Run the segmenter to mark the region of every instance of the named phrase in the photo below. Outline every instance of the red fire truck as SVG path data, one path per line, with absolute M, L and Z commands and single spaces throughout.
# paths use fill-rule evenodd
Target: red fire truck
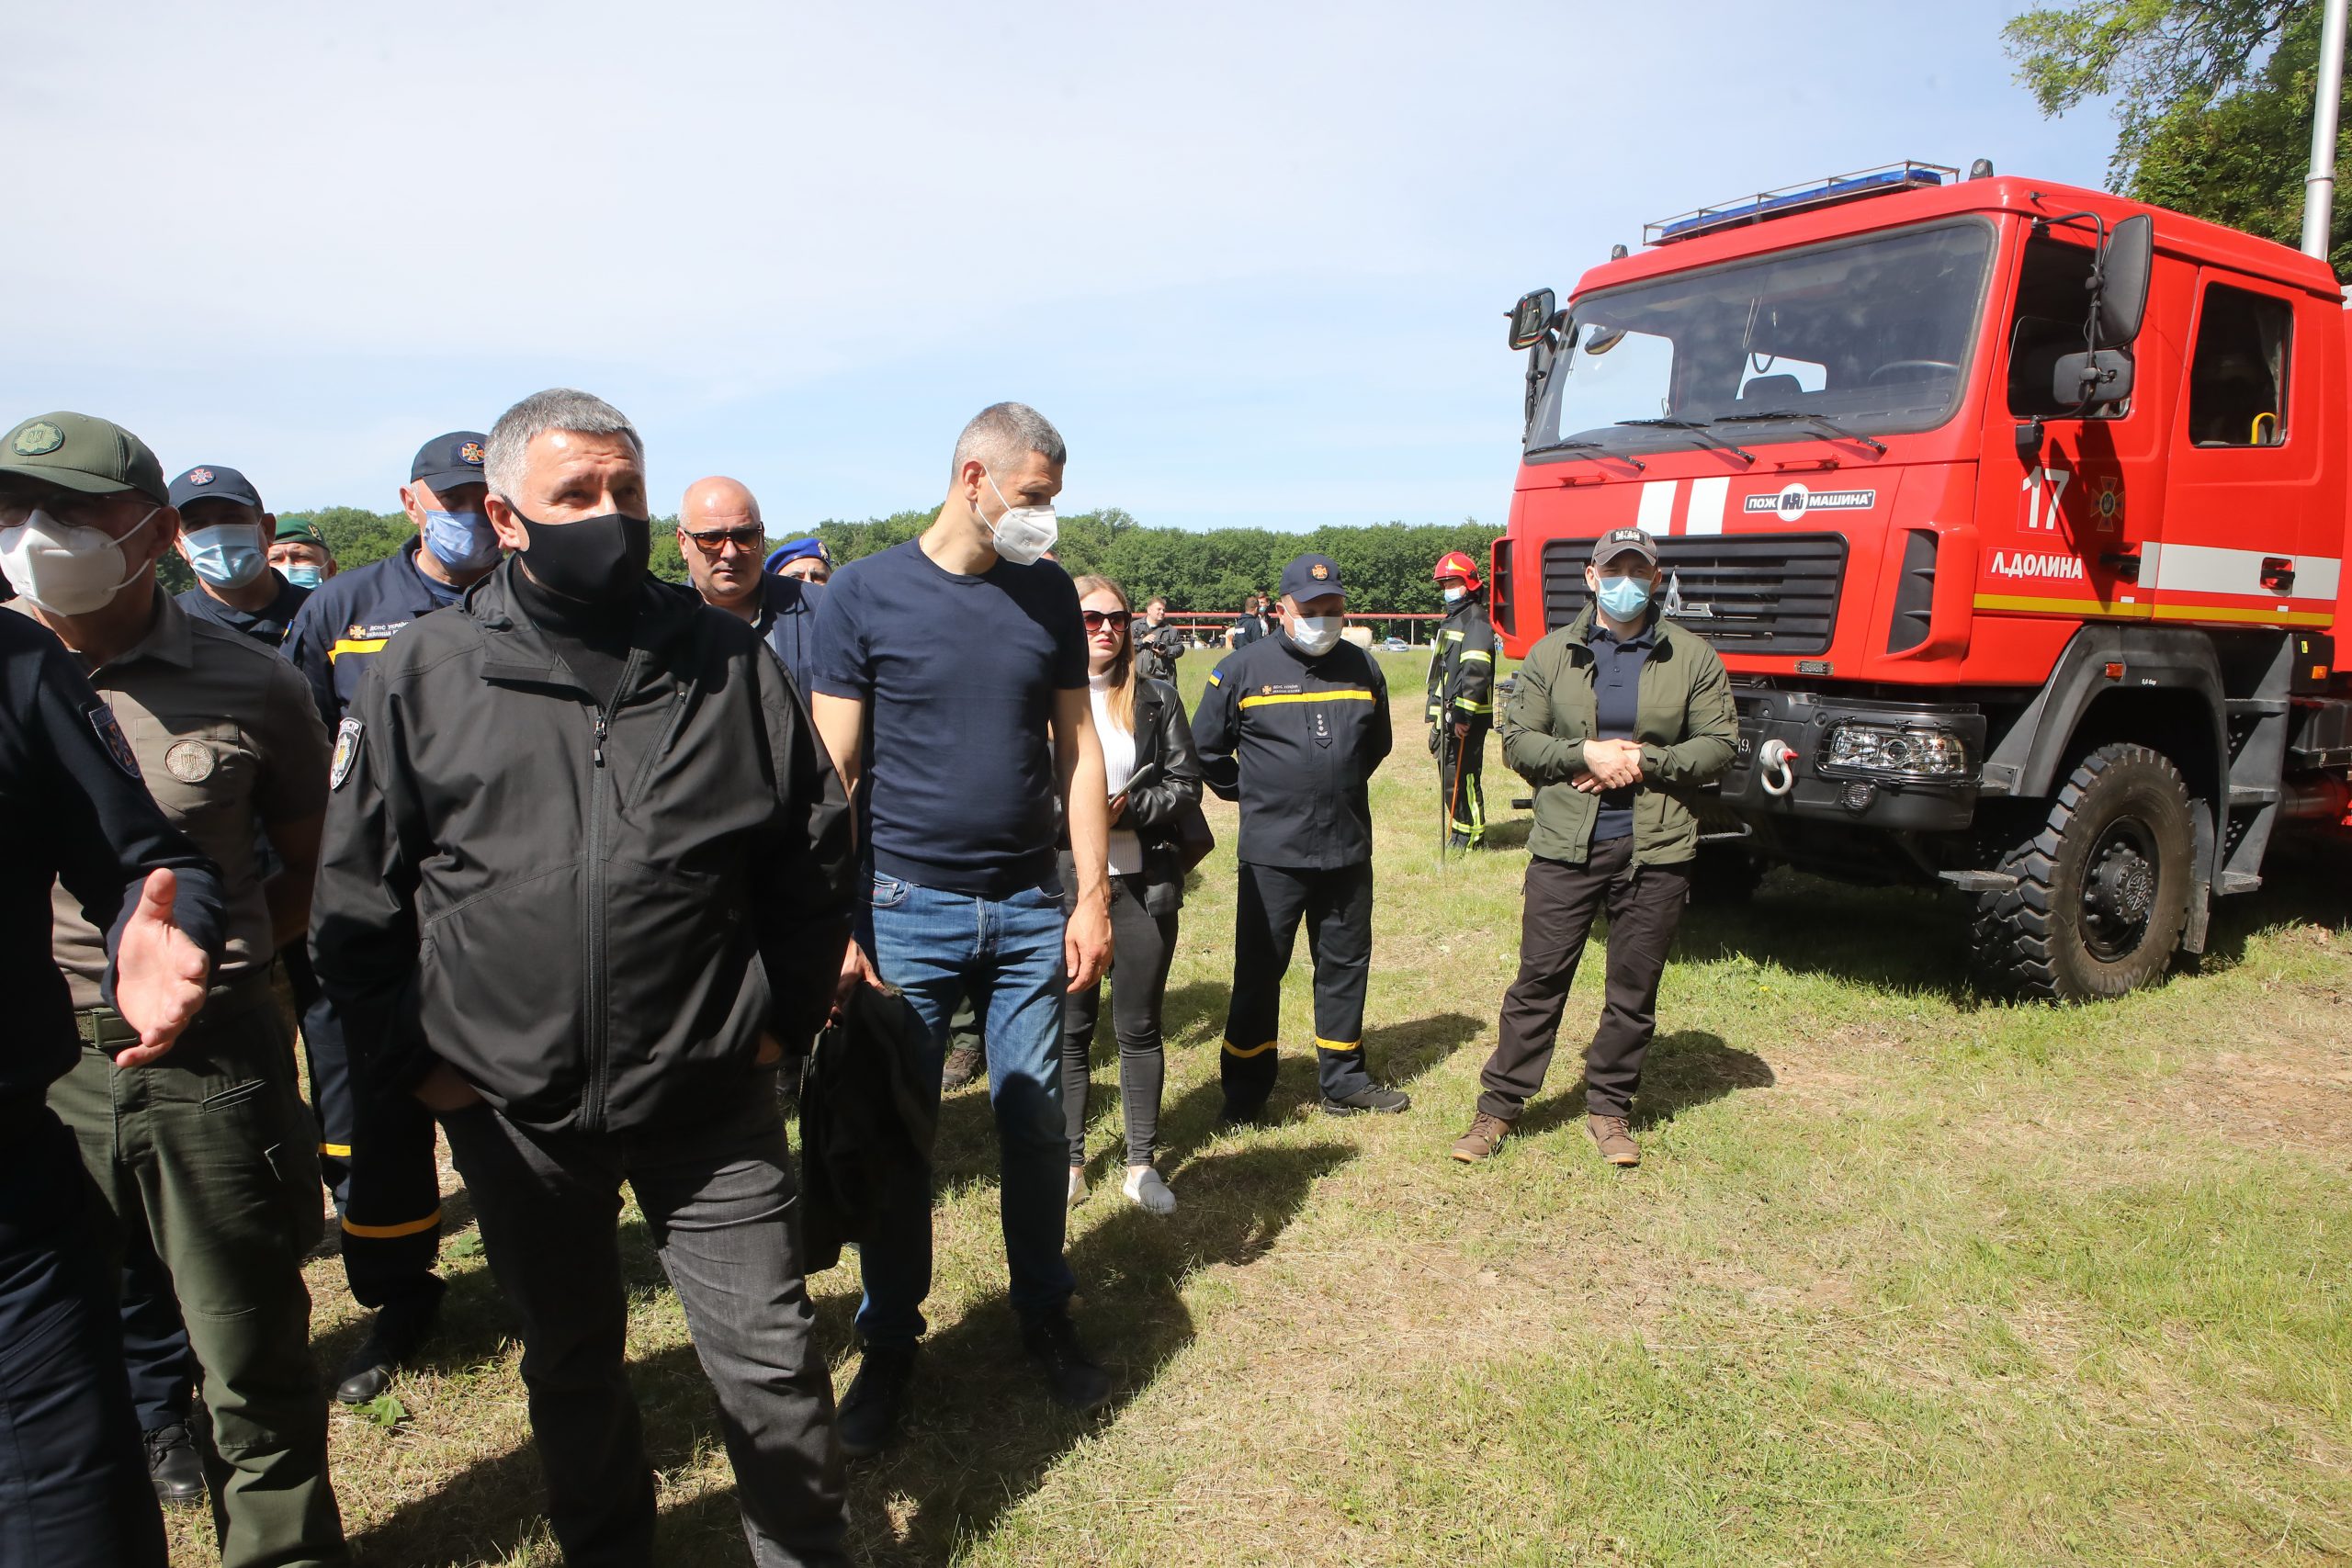
M 1951 884 L 1973 901 L 1973 959 L 1997 987 L 2062 999 L 2117 993 L 2162 975 L 2176 951 L 2202 951 L 2212 897 L 2254 890 L 2283 823 L 2352 825 L 2352 684 L 2334 667 L 2352 489 L 2345 298 L 2326 263 L 2267 241 L 2098 191 L 1909 163 L 1755 197 L 1649 226 L 1644 247 L 1586 272 L 1564 309 L 1544 289 L 1514 310 L 1512 344 L 1529 350 L 1524 448 L 1506 536 L 1493 547 L 1494 619 L 1512 656 L 1577 615 L 1591 539 L 1630 523 L 1657 536 L 1666 614 L 1711 640 L 1736 681 L 1741 738 L 1730 773 L 1698 801 L 1718 871 L 1785 863 L 1852 880 Z

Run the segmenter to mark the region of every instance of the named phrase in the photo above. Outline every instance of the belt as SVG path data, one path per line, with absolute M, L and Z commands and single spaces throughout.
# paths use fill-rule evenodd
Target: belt
M 258 1004 L 276 1002 L 269 975 L 266 969 L 209 989 L 206 1003 L 186 1032 L 190 1035 L 207 1027 L 243 1015 Z M 81 1041 L 112 1057 L 138 1043 L 139 1033 L 112 1008 L 104 1005 L 74 1010 L 75 1023 Z

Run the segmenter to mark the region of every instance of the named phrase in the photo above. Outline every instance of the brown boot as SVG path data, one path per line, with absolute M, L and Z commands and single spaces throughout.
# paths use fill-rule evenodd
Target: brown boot
M 1605 1161 L 1614 1166 L 1625 1168 L 1637 1167 L 1640 1161 L 1639 1145 L 1631 1134 L 1626 1118 L 1596 1114 L 1588 1116 L 1588 1129 Z
M 1480 1111 L 1476 1115 L 1469 1130 L 1452 1145 L 1452 1158 L 1466 1163 L 1477 1163 L 1494 1156 L 1510 1132 L 1513 1122 Z
M 952 1048 L 944 1061 L 943 1071 L 942 1089 L 947 1092 L 962 1089 L 985 1071 L 985 1060 L 981 1050 L 975 1046 L 959 1044 Z

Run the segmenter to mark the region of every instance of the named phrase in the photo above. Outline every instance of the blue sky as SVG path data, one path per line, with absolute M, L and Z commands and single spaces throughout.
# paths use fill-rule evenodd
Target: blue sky
M 1526 288 L 1560 288 L 1651 220 L 1747 191 L 1909 156 L 2099 185 L 2113 133 L 2098 109 L 2045 121 L 2013 79 L 1998 28 L 2025 2 L 1405 6 L 1204 3 L 1181 6 L 709 4 L 361 7 L 250 0 L 224 8 L 80 1 L 14 13 L 0 62 L 0 131 L 16 200 L 0 255 L 0 424 L 57 406 L 109 416 L 142 434 L 173 471 L 201 461 L 243 468 L 279 511 L 341 502 L 389 509 L 416 445 L 552 383 L 597 390 L 639 423 L 661 509 L 702 473 L 732 472 L 760 493 L 772 532 L 935 502 L 961 422 L 999 397 L 1035 403 L 1071 443 L 1065 509 L 1121 505 L 1149 524 L 1208 526 L 1503 518 L 1517 446 L 1521 365 L 1503 346 L 1503 310 Z

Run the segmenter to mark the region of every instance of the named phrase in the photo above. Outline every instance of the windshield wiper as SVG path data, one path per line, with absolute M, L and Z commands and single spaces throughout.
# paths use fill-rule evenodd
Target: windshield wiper
M 1586 460 L 1600 460 L 1604 457 L 1628 463 L 1638 471 L 1645 471 L 1646 464 L 1637 457 L 1625 454 L 1609 451 L 1601 443 L 1584 440 L 1570 440 L 1528 448 L 1525 455 L 1530 457 L 1556 452 L 1576 452 L 1596 454 Z
M 1756 462 L 1755 456 L 1731 442 L 1712 433 L 1703 422 L 1668 417 L 1654 417 L 1614 422 L 1621 426 L 1652 427 L 1668 429 L 1688 433 L 1702 446 L 1731 452 L 1751 466 Z
M 1719 423 L 1802 422 L 1809 423 L 1838 438 L 1864 445 L 1882 457 L 1887 453 L 1888 447 L 1883 443 L 1870 436 L 1848 430 L 1819 414 L 1804 411 L 1788 410 L 1772 410 L 1724 416 Z

